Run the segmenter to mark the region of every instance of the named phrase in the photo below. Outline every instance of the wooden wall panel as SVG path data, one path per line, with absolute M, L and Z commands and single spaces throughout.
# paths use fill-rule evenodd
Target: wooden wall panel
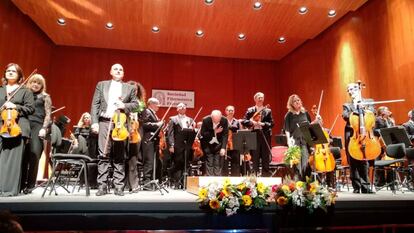
M 39 73 L 44 74 L 46 78 L 48 75 L 50 58 L 54 45 L 52 41 L 31 21 L 29 17 L 24 15 L 14 4 L 9 1 L 0 1 L 0 69 L 3 73 L 4 68 L 8 63 L 13 62 L 19 64 L 22 68 L 26 76 L 30 74 L 36 67 Z
M 282 60 L 277 63 L 277 76 L 281 83 L 277 93 L 279 99 L 286 101 L 288 96 L 294 92 L 300 95 L 304 102 L 306 108 L 310 108 L 312 104 L 317 104 L 321 89 L 325 90 L 321 113 L 325 120 L 325 126 L 330 126 L 336 115 L 341 113 L 343 103 L 349 100 L 345 90 L 348 83 L 359 79 L 366 83 L 367 87 L 363 92 L 364 97 L 371 97 L 377 100 L 383 100 L 405 98 L 405 103 L 387 104 L 391 109 L 398 123 L 406 122 L 407 118 L 407 112 L 413 108 L 414 94 L 411 89 L 414 84 L 414 1 L 408 0 L 395 1 L 391 0 L 373 0 L 368 2 L 357 11 L 350 13 L 326 31 L 313 40 L 306 43 Z M 343 135 L 343 121 L 340 120 L 334 130 L 335 135 Z
M 135 80 L 141 82 L 150 96 L 152 88 L 163 89 L 186 90 L 195 91 L 195 109 L 188 109 L 188 114 L 193 117 L 200 106 L 204 107 L 201 116 L 208 115 L 214 108 L 224 111 L 225 105 L 232 104 L 236 106 L 236 117 L 242 117 L 247 108 L 253 104 L 253 96 L 255 92 L 260 91 L 264 92 L 268 98 L 265 100 L 275 107 L 278 101 L 274 98 L 275 92 L 275 62 L 263 61 L 217 58 L 149 53 L 115 50 L 57 46 L 52 55 L 51 70 L 51 79 L 48 84 L 55 106 L 66 106 L 65 113 L 76 123 L 82 112 L 89 111 L 94 90 L 97 82 L 101 80 L 110 79 L 109 71 L 112 64 L 120 63 L 124 66 L 125 74 L 124 81 Z M 159 113 L 161 117 L 166 108 L 162 108 Z M 171 110 L 171 114 L 176 114 L 175 108 Z

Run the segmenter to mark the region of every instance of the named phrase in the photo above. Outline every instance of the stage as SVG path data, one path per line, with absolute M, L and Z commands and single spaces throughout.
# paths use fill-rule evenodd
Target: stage
M 126 192 L 122 197 L 111 194 L 99 197 L 95 196 L 96 190 L 91 190 L 91 196 L 86 197 L 84 189 L 69 195 L 62 187 L 57 190 L 58 194 L 40 198 L 44 188 L 37 188 L 32 194 L 6 198 L 0 198 L 0 209 L 8 209 L 19 217 L 23 226 L 26 231 L 112 230 L 193 230 L 246 229 L 257 232 L 294 232 L 298 230 L 309 232 L 324 229 L 324 231 L 348 232 L 352 230 L 369 228 L 371 230 L 396 227 L 400 229 L 414 229 L 413 223 L 414 209 L 414 192 L 398 192 L 394 195 L 391 191 L 383 190 L 379 191 L 375 194 L 354 194 L 346 190 L 338 193 L 335 209 L 327 214 L 318 213 L 312 216 L 300 211 L 294 213 L 277 210 L 275 206 L 270 206 L 261 211 L 238 214 L 230 217 L 201 210 L 196 202 L 197 196 L 182 190 L 172 190 L 168 189 L 169 193 L 162 195 L 157 191 L 141 191 L 131 194 Z

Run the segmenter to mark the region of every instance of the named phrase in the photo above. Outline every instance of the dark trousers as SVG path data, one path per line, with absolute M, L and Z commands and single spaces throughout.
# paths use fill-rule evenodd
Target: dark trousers
M 204 153 L 206 158 L 206 175 L 209 176 L 221 176 L 222 172 L 222 165 L 224 157 L 219 155 L 220 150 L 213 150 L 208 147 L 204 149 Z
M 141 142 L 137 143 L 131 144 L 129 144 L 129 152 L 128 150 L 129 157 L 126 165 L 127 167 L 127 181 L 130 189 L 133 190 L 138 188 L 139 184 L 138 164 L 138 160 L 141 148 Z
M 255 130 L 256 134 L 257 142 L 257 146 L 256 150 L 252 150 L 253 172 L 253 173 L 257 174 L 259 170 L 259 165 L 261 161 L 262 169 L 262 176 L 267 177 L 265 176 L 270 176 L 271 173 L 269 167 L 271 152 L 268 147 L 267 145 L 271 146 L 270 145 L 271 140 L 269 135 L 266 136 L 261 130 Z M 265 140 L 267 140 L 267 144 Z
M 43 149 L 43 141 L 38 136 L 39 131 L 42 127 L 42 124 L 31 122 L 31 138 L 28 145 L 26 145 L 22 163 L 21 189 L 31 189 L 35 187 L 36 183 L 38 168 L 39 162 Z
M 106 154 L 104 154 L 104 149 L 108 132 L 109 121 L 100 121 L 99 123 L 98 150 L 99 154 L 98 171 L 98 175 L 97 180 L 99 188 L 105 188 L 108 182 L 109 167 L 112 166 L 114 171 L 113 176 L 113 182 L 116 189 L 121 189 L 124 187 L 125 177 L 125 163 L 124 165 L 126 151 L 125 148 L 125 142 L 113 142 L 110 138 L 107 144 Z M 111 158 L 112 164 L 110 161 Z
M 348 150 L 349 140 L 351 136 L 351 132 L 346 131 L 345 134 L 345 149 L 348 161 L 350 168 L 350 176 L 352 184 L 354 190 L 360 190 L 365 191 L 369 190 L 370 183 L 369 181 L 368 174 L 368 170 L 369 166 L 367 161 L 363 161 L 354 159 L 349 153 Z
M 183 173 L 185 169 L 188 169 L 188 165 L 190 161 L 190 150 L 188 147 L 186 153 L 186 148 L 183 147 L 179 148 L 178 147 L 174 148 L 174 154 L 172 155 L 173 165 L 171 170 L 171 174 L 173 182 L 177 183 L 178 182 L 182 184 L 183 184 Z M 187 156 L 186 163 L 188 164 L 185 164 L 185 156 Z
M 159 142 L 149 141 L 151 142 L 144 142 L 142 143 L 143 155 L 143 166 L 144 180 L 144 184 L 148 182 L 153 179 L 160 179 L 161 177 L 161 162 L 159 156 Z M 156 177 L 153 177 L 153 173 L 155 167 L 155 176 Z M 154 155 L 155 157 L 155 166 L 154 165 Z

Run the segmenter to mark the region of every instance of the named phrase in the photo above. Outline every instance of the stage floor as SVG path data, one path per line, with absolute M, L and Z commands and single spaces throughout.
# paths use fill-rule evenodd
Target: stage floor
M 410 224 L 414 215 L 414 192 L 398 192 L 394 194 L 388 190 L 381 190 L 374 194 L 354 194 L 346 189 L 337 193 L 337 200 L 334 211 L 325 217 L 324 222 L 314 221 L 312 216 L 296 216 L 296 214 L 281 215 L 274 205 L 266 208 L 262 211 L 254 213 L 242 213 L 230 217 L 201 210 L 196 202 L 197 196 L 186 191 L 167 189 L 169 193 L 161 195 L 159 191 L 141 191 L 134 193 L 125 192 L 125 196 L 116 196 L 112 193 L 99 197 L 95 196 L 96 190 L 91 190 L 91 195 L 86 197 L 84 188 L 80 192 L 68 193 L 62 188 L 57 189 L 58 196 L 53 193 L 49 196 L 47 191 L 45 198 L 40 198 L 44 188 L 37 188 L 32 194 L 0 198 L 0 209 L 8 209 L 13 213 L 19 216 L 25 229 L 29 231 L 47 230 L 51 231 L 56 230 L 64 231 L 73 230 L 161 230 L 218 229 L 264 229 L 268 232 L 273 232 L 277 229 L 288 229 L 300 227 L 305 228 L 307 233 L 313 229 L 340 227 L 395 224 Z

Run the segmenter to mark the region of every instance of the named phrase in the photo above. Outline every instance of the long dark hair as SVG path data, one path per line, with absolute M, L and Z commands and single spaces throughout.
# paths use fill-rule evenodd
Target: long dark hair
M 141 83 L 131 80 L 127 82 L 129 84 L 134 86 L 135 88 L 136 86 L 136 92 L 137 98 L 141 101 L 145 103 L 146 101 L 146 93 L 145 89 Z

